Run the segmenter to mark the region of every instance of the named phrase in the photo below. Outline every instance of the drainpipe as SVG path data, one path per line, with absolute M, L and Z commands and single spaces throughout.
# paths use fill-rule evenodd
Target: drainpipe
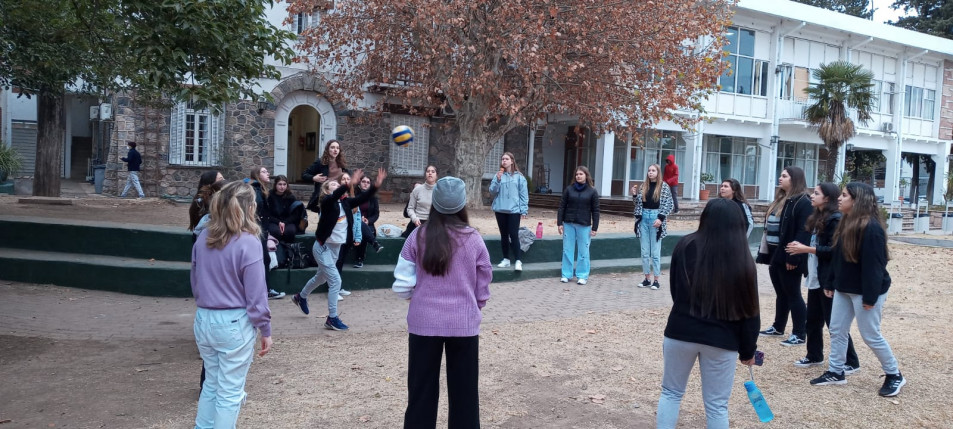
M 896 134 L 896 156 L 893 162 L 896 175 L 891 186 L 892 190 L 891 192 L 895 202 L 899 197 L 899 181 L 901 177 L 901 168 L 903 160 L 902 156 L 903 138 L 902 126 L 904 113 L 902 110 L 906 94 L 906 74 L 908 63 L 912 60 L 927 54 L 930 50 L 924 50 L 919 53 L 904 57 L 901 66 L 900 74 L 901 78 L 898 84 L 900 87 L 898 92 L 900 96 L 895 100 L 896 108 L 894 114 L 894 118 Z
M 780 77 L 782 56 L 785 38 L 806 26 L 806 22 L 802 21 L 797 25 L 791 29 L 779 34 L 776 40 L 777 44 L 774 63 L 776 68 L 775 72 L 773 94 L 772 99 L 774 104 L 773 109 L 771 129 L 771 136 L 779 136 L 779 112 L 778 105 L 781 100 L 779 96 L 782 84 Z M 769 162 L 767 164 L 767 183 L 773 183 L 776 173 L 777 145 L 777 139 L 771 138 L 768 153 Z M 773 187 L 769 185 L 767 186 L 759 187 L 759 198 L 764 199 L 772 199 L 773 193 Z

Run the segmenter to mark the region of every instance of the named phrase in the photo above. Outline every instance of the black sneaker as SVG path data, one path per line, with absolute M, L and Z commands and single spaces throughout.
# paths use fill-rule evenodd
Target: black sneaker
M 375 250 L 376 253 L 380 253 L 384 248 L 379 242 L 375 241 L 372 245 Z
M 639 285 L 640 288 L 650 287 L 651 283 L 648 279 L 644 279 Z
M 660 287 L 660 285 L 658 281 L 656 280 L 652 282 L 651 287 L 652 290 L 658 290 Z
M 305 315 L 309 315 L 309 310 L 306 298 L 302 298 L 299 294 L 292 295 L 292 303 L 299 307 L 299 308 Z
M 774 336 L 779 336 L 783 337 L 784 335 L 783 331 L 778 331 L 772 326 L 760 332 L 759 331 L 760 336 L 765 336 L 769 337 Z
M 811 385 L 819 386 L 828 385 L 842 385 L 847 383 L 846 379 L 843 373 L 839 374 L 829 371 L 827 371 L 819 377 L 812 380 L 810 382 Z
M 792 334 L 789 338 L 780 342 L 782 346 L 797 346 L 805 344 L 805 340 L 801 338 L 796 335 Z
M 325 328 L 338 331 L 345 331 L 350 328 L 342 322 L 339 317 L 326 317 Z
M 825 361 L 823 359 L 819 360 L 813 360 L 805 357 L 795 361 L 794 365 L 801 368 L 805 368 L 822 365 Z M 845 368 L 846 371 L 846 365 Z
M 880 396 L 889 397 L 895 396 L 899 394 L 901 389 L 907 382 L 900 372 L 896 374 L 884 374 L 885 380 L 883 385 L 878 392 Z

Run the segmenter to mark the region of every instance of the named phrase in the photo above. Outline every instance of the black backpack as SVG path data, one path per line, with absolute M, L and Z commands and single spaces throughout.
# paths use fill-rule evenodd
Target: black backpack
M 316 267 L 317 263 L 312 254 L 307 248 L 304 243 L 298 242 L 287 243 L 283 242 L 279 242 L 276 250 L 276 254 L 278 263 L 278 268 L 283 268 L 287 269 L 287 283 L 290 283 L 290 277 L 291 269 L 302 269 L 310 267 Z

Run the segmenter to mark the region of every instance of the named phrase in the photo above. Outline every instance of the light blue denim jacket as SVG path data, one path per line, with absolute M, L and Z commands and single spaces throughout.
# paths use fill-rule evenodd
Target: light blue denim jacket
M 495 212 L 527 215 L 528 211 L 528 189 L 527 182 L 524 176 L 518 172 L 512 173 L 503 173 L 501 179 L 497 181 L 497 176 L 495 173 L 489 185 L 489 192 L 493 196 L 492 209 Z

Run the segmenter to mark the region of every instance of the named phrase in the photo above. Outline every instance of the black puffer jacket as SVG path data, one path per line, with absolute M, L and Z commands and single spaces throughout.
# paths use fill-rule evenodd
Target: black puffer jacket
M 772 256 L 771 265 L 785 269 L 786 263 L 796 266 L 795 270 L 805 276 L 807 275 L 807 254 L 791 255 L 784 251 L 787 245 L 795 240 L 801 243 L 810 243 L 811 233 L 806 230 L 806 221 L 813 211 L 809 197 L 805 194 L 800 194 L 787 199 L 782 209 L 780 222 L 779 243 Z
M 570 184 L 564 191 L 560 203 L 557 215 L 557 225 L 562 226 L 564 222 L 572 223 L 585 226 L 592 226 L 592 231 L 598 231 L 599 221 L 599 194 L 593 187 L 586 185 L 582 191 L 576 190 L 574 184 Z

